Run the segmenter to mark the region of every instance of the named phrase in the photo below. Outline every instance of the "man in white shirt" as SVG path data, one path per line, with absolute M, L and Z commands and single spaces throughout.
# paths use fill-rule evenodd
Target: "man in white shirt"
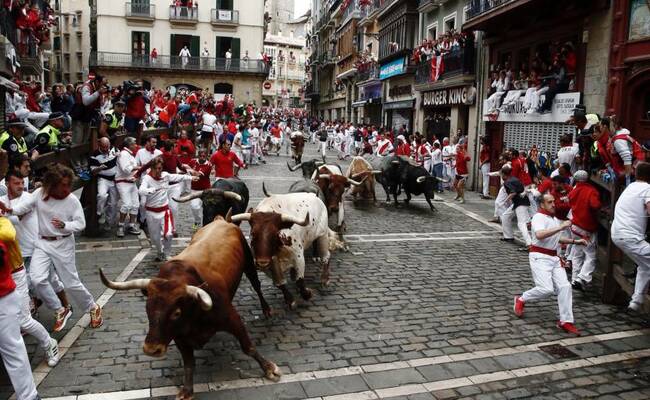
M 74 300 L 84 313 L 90 312 L 90 328 L 99 328 L 103 323 L 100 306 L 95 302 L 93 297 L 81 282 L 77 271 L 75 257 L 75 239 L 74 234 L 83 231 L 86 225 L 83 209 L 79 200 L 71 193 L 74 174 L 72 170 L 59 164 L 55 164 L 46 171 L 43 180 L 43 186 L 34 192 L 32 201 L 23 203 L 14 209 L 9 208 L 4 204 L 0 203 L 0 208 L 10 214 L 21 216 L 31 212 L 36 212 L 38 218 L 39 232 L 39 237 L 36 241 L 31 263 L 30 277 L 37 293 L 47 289 L 49 284 L 52 265 L 65 287 L 66 291 Z M 72 311 L 61 306 L 57 311 L 57 316 L 54 330 L 59 332 Z
M 226 70 L 229 70 L 231 66 L 232 58 L 232 51 L 233 50 L 229 49 L 228 50 L 225 54 L 226 62 L 225 67 L 226 65 Z
M 385 137 L 384 132 L 379 132 L 379 136 L 376 149 L 375 156 L 382 157 L 387 156 L 394 151 L 393 145 L 389 139 Z
M 636 181 L 628 185 L 619 198 L 615 207 L 614 220 L 611 227 L 611 236 L 614 243 L 629 257 L 638 265 L 634 293 L 628 306 L 628 310 L 638 311 L 643 303 L 650 277 L 650 243 L 645 238 L 650 210 L 650 163 L 642 162 L 636 166 Z
M 143 199 L 146 211 L 146 217 L 149 236 L 152 243 L 157 249 L 157 261 L 167 261 L 171 256 L 171 248 L 174 229 L 174 222 L 168 202 L 168 192 L 170 183 L 199 180 L 199 178 L 188 175 L 170 174 L 163 172 L 163 162 L 162 158 L 155 158 L 150 165 L 150 172 L 143 176 L 139 192 Z
M 450 144 L 449 138 L 445 137 L 443 140 L 442 156 L 444 167 L 444 180 L 447 182 L 452 182 L 455 177 L 454 169 L 455 151 L 455 146 Z M 451 190 L 451 184 L 446 182 L 443 186 Z
M 561 147 L 558 151 L 557 155 L 557 159 L 560 164 L 561 165 L 565 163 L 571 166 L 571 173 L 575 173 L 577 170 L 577 158 L 579 158 L 579 147 L 578 143 L 573 143 L 573 138 L 569 135 L 563 135 L 560 140 Z
M 202 145 L 208 149 L 211 149 L 212 142 L 215 136 L 217 125 L 217 117 L 209 112 L 204 111 L 202 118 L 202 123 L 201 132 L 200 136 Z M 223 131 L 223 127 L 221 127 L 221 134 Z
M 441 179 L 444 179 L 444 166 L 441 147 L 439 142 L 437 141 L 432 145 L 431 156 L 431 163 L 432 167 L 433 175 Z M 441 180 L 437 180 L 436 184 L 436 188 L 439 193 L 443 193 L 443 188 Z
M 576 240 L 565 237 L 561 237 L 561 233 L 571 226 L 571 221 L 561 222 L 554 217 L 555 211 L 554 196 L 546 193 L 542 198 L 538 211 L 533 218 L 531 223 L 532 239 L 529 256 L 530 265 L 535 287 L 514 298 L 514 313 L 519 317 L 523 317 L 525 304 L 531 301 L 542 300 L 556 293 L 558 298 L 559 318 L 556 325 L 566 332 L 579 336 L 581 332 L 575 327 L 572 309 L 572 288 L 565 271 L 562 267 L 557 252 L 560 244 L 587 245 L 584 239 Z
M 157 138 L 154 136 L 149 136 L 146 140 L 145 144 L 137 153 L 135 157 L 136 162 L 139 168 L 145 166 L 155 158 L 162 155 L 162 151 L 156 148 L 157 144 Z
M 103 137 L 98 140 L 98 149 L 90 156 L 90 162 L 91 172 L 97 176 L 97 208 L 98 222 L 101 226 L 108 221 L 109 225 L 115 223 L 115 215 L 118 201 L 117 196 L 117 190 L 115 186 L 115 180 L 117 157 L 118 154 L 115 148 L 111 147 L 110 139 L 107 137 Z
M 189 50 L 186 45 L 180 50 L 179 57 L 181 57 L 182 66 L 184 69 L 187 65 L 191 56 L 191 52 Z

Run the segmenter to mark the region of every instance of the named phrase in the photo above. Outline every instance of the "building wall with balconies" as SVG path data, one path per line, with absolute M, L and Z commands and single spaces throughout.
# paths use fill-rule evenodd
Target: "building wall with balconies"
M 56 83 L 76 83 L 86 80 L 88 73 L 88 64 L 90 53 L 90 8 L 88 0 L 66 0 L 57 2 L 55 6 L 56 23 L 52 31 L 52 48 L 49 55 L 49 72 L 46 81 L 51 84 Z

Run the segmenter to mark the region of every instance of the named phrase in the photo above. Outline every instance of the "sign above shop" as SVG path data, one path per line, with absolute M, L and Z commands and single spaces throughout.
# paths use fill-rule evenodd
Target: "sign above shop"
M 464 86 L 460 87 L 448 88 L 432 91 L 422 93 L 422 103 L 424 107 L 441 107 L 457 105 L 470 105 L 474 104 L 475 94 L 474 88 L 470 86 Z
M 380 79 L 385 79 L 405 73 L 406 69 L 406 57 L 403 57 L 380 66 Z
M 553 123 L 563 123 L 570 119 L 574 113 L 573 110 L 580 102 L 581 92 L 568 93 L 558 94 L 555 98 L 550 113 L 542 114 L 536 112 L 527 114 L 527 110 L 523 107 L 523 96 L 516 100 L 514 104 L 508 106 L 497 113 L 483 115 L 483 121 L 512 122 L 530 122 Z M 485 111 L 489 106 L 486 99 L 483 105 Z M 544 96 L 541 96 L 540 102 L 544 102 Z
M 401 86 L 394 86 L 390 87 L 389 92 L 389 97 L 393 97 L 410 96 L 412 95 L 412 86 L 410 85 L 405 85 Z

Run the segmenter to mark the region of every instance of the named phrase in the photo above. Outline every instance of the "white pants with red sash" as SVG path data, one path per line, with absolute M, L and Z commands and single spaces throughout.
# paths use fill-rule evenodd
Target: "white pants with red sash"
M 596 262 L 597 238 L 595 233 L 589 232 L 575 225 L 570 228 L 573 239 L 577 240 L 582 239 L 586 240 L 588 244 L 584 246 L 573 245 L 571 251 L 570 259 L 572 260 L 572 282 L 574 282 L 578 279 L 585 283 L 590 283 L 592 279 L 592 275 L 596 267 Z
M 151 242 L 155 247 L 159 255 L 163 254 L 170 257 L 172 244 L 174 225 L 173 215 L 168 205 L 160 207 L 146 207 L 146 214 L 147 226 Z
M 529 254 L 530 266 L 535 287 L 523 293 L 522 298 L 524 302 L 542 300 L 555 294 L 557 297 L 559 312 L 559 321 L 574 323 L 572 308 L 572 287 L 567 278 L 565 270 L 561 267 L 559 257 L 532 251 Z

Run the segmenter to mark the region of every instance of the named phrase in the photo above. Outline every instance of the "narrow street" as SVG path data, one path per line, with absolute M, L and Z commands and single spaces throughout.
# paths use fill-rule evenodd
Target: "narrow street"
M 242 353 L 233 337 L 222 333 L 214 337 L 204 349 L 196 352 L 195 399 L 450 399 L 455 398 L 492 399 L 511 398 L 579 399 L 583 398 L 650 399 L 650 331 L 644 323 L 600 302 L 598 293 L 574 294 L 574 314 L 584 336 L 571 338 L 555 327 L 554 299 L 529 306 L 522 320 L 512 313 L 512 296 L 532 285 L 527 253 L 518 251 L 518 246 L 499 242 L 499 226 L 487 223 L 492 203 L 468 196 L 467 204 L 457 205 L 448 194 L 434 202 L 438 212 L 432 213 L 422 198 L 397 208 L 384 203 L 384 191 L 378 187 L 378 204 L 345 201 L 349 251 L 333 254 L 331 284 L 325 291 L 319 287 L 318 267 L 308 259 L 306 283 L 316 291 L 310 303 L 300 302 L 297 311 L 285 310 L 281 294 L 266 276 L 262 276 L 263 291 L 275 312 L 273 319 L 265 320 L 249 281 L 242 280 L 235 302 L 260 353 L 277 363 L 285 375 L 278 384 L 262 379 L 257 363 Z M 138 291 L 116 293 L 101 285 L 97 269 L 102 266 L 110 278 L 120 280 L 155 276 L 158 264 L 144 240 L 128 237 L 124 240 L 78 241 L 77 257 L 81 278 L 104 306 L 105 325 L 96 330 L 87 329 L 88 315 L 76 320 L 56 336 L 65 355 L 54 369 L 47 368 L 31 337 L 26 339 L 41 397 L 84 400 L 109 399 L 173 398 L 182 379 L 182 361 L 174 345 L 163 360 L 143 355 L 142 346 L 147 327 L 144 296 Z M 301 179 L 300 172 L 288 172 L 285 156 L 270 156 L 266 165 L 254 166 L 240 174 L 251 191 L 251 207 L 262 199 L 262 181 L 271 193 L 284 193 L 292 182 Z M 181 251 L 191 236 L 190 206 L 184 204 L 174 251 Z M 3 372 L 0 398 L 7 398 L 13 390 Z M 304 160 L 315 156 L 315 146 L 309 145 Z M 48 327 L 51 322 L 42 312 L 40 318 Z

